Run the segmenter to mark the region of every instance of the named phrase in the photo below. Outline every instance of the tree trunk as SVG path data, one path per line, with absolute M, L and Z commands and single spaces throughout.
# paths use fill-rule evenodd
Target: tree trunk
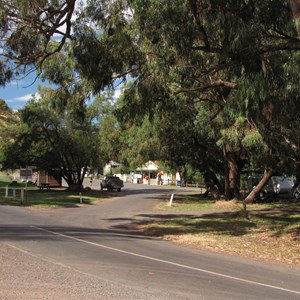
M 83 178 L 79 177 L 78 179 L 78 172 L 70 172 L 68 173 L 63 175 L 63 177 L 65 180 L 68 186 L 68 191 L 81 191 L 83 187 Z
M 241 160 L 232 150 L 232 149 L 231 145 L 227 145 L 224 147 L 225 169 L 225 196 L 226 200 L 229 200 L 235 198 L 239 198 L 240 196 L 240 174 L 242 165 Z
M 225 176 L 224 180 L 225 178 L 224 189 L 225 189 L 224 192 L 225 199 L 228 200 L 230 199 L 230 195 L 229 180 L 229 167 L 227 162 L 225 149 L 224 147 L 224 170 Z
M 187 186 L 187 173 L 185 167 L 182 167 L 180 171 L 181 186 Z
M 290 0 L 290 4 L 293 16 L 293 19 L 297 30 L 298 36 L 299 38 L 300 36 L 300 0 Z
M 205 183 L 206 190 L 204 194 L 204 196 L 208 196 L 210 192 L 210 194 L 215 198 L 213 199 L 219 199 L 220 197 L 220 193 L 221 191 L 219 181 L 215 173 L 210 170 L 208 170 L 203 174 Z
M 283 160 L 281 160 L 277 162 L 276 166 L 271 169 L 266 168 L 264 172 L 263 178 L 261 180 L 253 190 L 249 193 L 247 197 L 243 200 L 244 210 L 246 210 L 246 206 L 248 202 L 249 203 L 253 202 L 253 201 L 267 182 L 272 176 L 275 172 L 280 170 L 281 168 L 285 163 L 285 161 Z
M 234 154 L 230 156 L 230 160 L 228 161 L 229 179 L 229 193 L 230 199 L 237 198 L 239 199 L 240 195 L 240 168 L 237 159 L 236 159 Z
M 83 187 L 82 184 L 74 183 L 72 185 L 71 183 L 68 187 L 68 191 L 77 192 L 82 191 Z
M 268 181 L 272 176 L 273 175 L 273 171 L 269 170 L 265 170 L 264 174 L 262 178 L 255 188 L 252 190 L 244 200 L 244 209 L 247 203 L 249 203 L 253 202 L 253 201 L 259 193 L 264 186 L 265 186 Z

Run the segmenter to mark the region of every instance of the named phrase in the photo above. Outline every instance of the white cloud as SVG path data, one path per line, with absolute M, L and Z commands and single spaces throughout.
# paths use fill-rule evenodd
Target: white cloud
M 26 95 L 15 98 L 16 102 L 17 101 L 25 102 L 31 99 L 33 95 L 34 94 L 26 94 Z
M 41 98 L 39 97 L 41 96 L 37 93 L 33 94 L 27 94 L 23 96 L 18 97 L 14 99 L 15 101 L 26 102 L 30 100 L 34 97 L 37 99 Z
M 86 5 L 87 0 L 82 0 L 77 2 L 75 2 L 75 7 L 73 15 L 72 13 L 71 21 L 75 21 L 76 19 L 77 14 L 79 13 L 81 9 L 85 7 Z M 66 25 L 65 23 L 57 29 L 59 30 L 59 31 L 63 33 L 66 33 Z M 61 39 L 62 37 L 62 35 L 58 33 L 54 33 L 53 38 L 57 40 Z M 71 28 L 71 33 L 73 32 L 73 28 Z
M 121 88 L 117 88 L 114 92 L 114 99 L 118 99 L 120 96 L 122 91 Z

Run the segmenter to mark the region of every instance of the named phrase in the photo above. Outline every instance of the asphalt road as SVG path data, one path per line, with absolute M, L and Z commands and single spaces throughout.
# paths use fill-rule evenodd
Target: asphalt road
M 139 235 L 127 229 L 129 225 L 142 219 L 150 220 L 155 219 L 157 212 L 152 209 L 153 205 L 164 195 L 185 192 L 183 188 L 158 187 L 139 185 L 128 185 L 119 193 L 114 191 L 112 200 L 92 206 L 76 208 L 68 208 L 45 211 L 30 210 L 19 207 L 0 206 L 0 241 L 7 243 L 34 255 L 96 277 L 100 280 L 107 280 L 115 284 L 121 293 L 122 289 L 129 288 L 135 292 L 133 299 L 166 299 L 300 299 L 300 270 L 279 265 L 269 264 L 228 255 L 219 254 L 185 248 L 160 240 Z M 123 299 L 129 299 L 128 295 Z

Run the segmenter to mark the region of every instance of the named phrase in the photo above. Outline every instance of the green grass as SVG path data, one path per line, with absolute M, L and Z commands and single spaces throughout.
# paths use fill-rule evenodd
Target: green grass
M 300 242 L 300 202 L 287 199 L 277 199 L 273 202 L 249 204 L 245 214 L 241 202 L 231 201 L 217 201 L 198 195 L 175 195 L 172 206 L 170 206 L 168 198 L 155 207 L 160 210 L 170 211 L 177 213 L 167 217 L 157 218 L 142 226 L 144 233 L 152 236 L 156 236 L 183 245 L 195 248 L 206 249 L 218 252 L 224 252 L 253 258 L 279 262 L 300 266 L 299 244 Z
M 174 211 L 195 210 L 200 210 L 213 209 L 214 207 L 215 202 L 212 198 L 208 197 L 202 197 L 204 196 L 200 194 L 184 195 L 178 195 L 174 194 L 172 205 L 170 205 L 170 197 L 166 198 L 163 202 L 159 203 L 156 207 L 156 209 L 163 210 Z
M 215 234 L 230 232 L 234 235 L 242 232 L 246 232 L 250 228 L 260 228 L 265 226 L 276 235 L 290 231 L 300 227 L 300 202 L 283 199 L 278 199 L 274 202 L 264 203 L 256 203 L 247 205 L 247 213 L 244 213 L 242 203 L 235 201 L 217 201 L 210 198 L 195 194 L 193 195 L 176 195 L 173 199 L 172 207 L 168 200 L 158 204 L 156 208 L 160 210 L 183 212 L 195 213 L 195 217 L 182 217 L 176 217 L 165 222 L 164 226 L 179 228 L 181 233 L 185 229 L 193 231 L 198 231 L 198 227 L 202 230 L 208 230 L 213 229 Z M 210 215 L 203 217 L 196 217 L 202 211 L 211 211 Z
M 299 244 L 300 240 L 300 202 L 283 199 L 268 203 L 259 203 L 247 205 L 247 215 L 243 212 L 241 203 L 234 201 L 216 201 L 211 198 L 200 195 L 174 195 L 172 207 L 169 203 L 170 196 L 166 197 L 155 209 L 178 212 L 171 217 L 158 217 L 146 224 L 140 225 L 145 234 L 156 236 L 184 245 L 195 248 L 208 249 L 213 251 L 229 253 L 249 257 L 286 263 L 296 266 L 300 266 Z M 27 194 L 22 205 L 32 207 L 54 208 L 59 207 L 74 207 L 84 205 L 91 205 L 97 201 L 102 200 L 106 197 L 110 197 L 109 193 L 102 193 L 98 191 L 82 191 L 83 204 L 80 204 L 80 196 L 78 192 L 69 192 L 62 189 L 40 190 L 33 185 L 27 185 Z M 12 191 L 10 190 L 9 197 L 5 198 L 5 186 L 9 184 L 12 180 L 0 180 L 0 205 L 20 205 L 20 190 L 25 188 L 25 183 L 21 183 L 15 188 L 17 195 L 16 199 L 12 199 Z
M 16 206 L 21 205 L 33 207 L 47 207 L 51 208 L 60 207 L 75 207 L 80 205 L 90 205 L 104 198 L 104 194 L 101 194 L 100 191 L 88 190 L 82 191 L 81 195 L 77 192 L 70 192 L 63 189 L 59 189 L 41 190 L 32 184 L 28 184 L 26 188 L 26 183 L 18 182 L 18 186 L 10 186 L 11 180 L 7 179 L 0 179 L 0 205 L 11 205 Z M 5 197 L 6 186 L 9 186 L 9 190 L 8 197 Z M 21 189 L 25 190 L 23 201 L 21 198 Z M 16 198 L 13 197 L 13 188 L 16 192 Z M 80 202 L 80 197 L 82 200 L 82 204 Z
M 300 239 L 300 211 L 288 214 L 277 213 L 261 214 L 250 214 L 247 218 L 243 217 L 238 213 L 232 214 L 222 213 L 200 216 L 188 217 L 180 216 L 150 224 L 146 230 L 146 234 L 157 236 L 179 244 L 195 248 L 235 254 L 251 258 L 273 261 L 300 267 L 299 245 Z
M 173 217 L 151 225 L 152 230 L 158 229 L 159 233 L 164 226 L 165 229 L 169 228 L 168 232 L 176 235 L 178 232 L 183 233 L 212 233 L 218 235 L 224 235 L 241 236 L 260 229 L 267 230 L 277 236 L 297 230 L 300 230 L 300 211 L 296 211 L 287 213 L 279 212 L 267 212 L 269 213 L 261 212 L 250 213 L 246 219 L 243 214 L 236 212 L 226 212 L 222 213 L 216 212 L 210 214 L 198 215 L 191 215 L 187 216 L 183 215 L 173 216 Z
M 165 197 L 163 201 L 159 203 L 156 207 L 156 209 L 162 210 L 173 211 L 177 211 L 218 210 L 238 211 L 244 208 L 241 201 L 229 201 L 215 200 L 211 197 L 206 197 L 201 194 L 182 194 L 178 195 L 174 194 L 172 205 L 170 205 L 170 196 Z M 274 202 L 254 203 L 246 205 L 249 211 L 256 210 L 291 210 L 300 208 L 300 201 L 285 199 L 273 199 Z

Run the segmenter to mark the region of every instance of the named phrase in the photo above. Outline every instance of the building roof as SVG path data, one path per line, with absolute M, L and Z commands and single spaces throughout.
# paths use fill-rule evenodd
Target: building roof
M 137 171 L 158 171 L 158 167 L 159 169 L 158 165 L 151 161 L 149 161 L 142 166 L 138 168 L 137 167 Z

